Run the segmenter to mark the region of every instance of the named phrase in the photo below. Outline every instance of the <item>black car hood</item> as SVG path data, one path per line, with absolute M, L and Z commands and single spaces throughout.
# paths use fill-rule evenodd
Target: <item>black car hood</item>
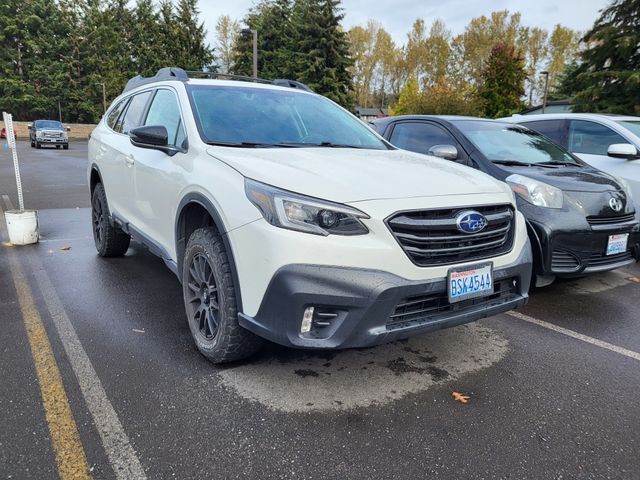
M 506 171 L 529 177 L 559 188 L 564 191 L 585 192 L 597 192 L 620 191 L 621 187 L 617 181 L 610 175 L 588 166 L 580 167 L 535 167 L 499 166 Z

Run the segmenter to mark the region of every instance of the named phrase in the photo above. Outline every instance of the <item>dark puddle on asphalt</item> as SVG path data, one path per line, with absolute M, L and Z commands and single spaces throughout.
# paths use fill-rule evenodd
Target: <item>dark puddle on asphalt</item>
M 464 374 L 487 368 L 502 359 L 508 351 L 508 341 L 489 328 L 475 323 L 371 348 L 336 351 L 302 351 L 269 345 L 259 355 L 244 363 L 223 368 L 217 373 L 223 384 L 242 397 L 260 403 L 273 410 L 291 412 L 345 410 L 389 403 L 412 393 L 423 391 L 435 385 L 455 380 Z

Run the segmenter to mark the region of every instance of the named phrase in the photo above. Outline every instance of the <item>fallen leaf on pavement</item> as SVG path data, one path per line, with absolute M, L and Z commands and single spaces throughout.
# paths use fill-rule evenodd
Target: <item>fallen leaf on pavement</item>
M 67 251 L 71 250 L 71 246 L 64 246 L 59 249 L 62 251 Z
M 462 395 L 461 393 L 457 392 L 452 392 L 452 396 L 454 399 L 455 400 L 460 402 L 464 404 L 468 404 L 469 402 L 470 397 L 468 396 Z
M 630 282 L 639 283 L 640 285 L 640 277 L 636 276 L 632 277 L 631 276 L 628 280 L 632 281 Z
M 140 333 L 145 333 L 145 331 L 140 329 L 132 329 L 133 332 Z

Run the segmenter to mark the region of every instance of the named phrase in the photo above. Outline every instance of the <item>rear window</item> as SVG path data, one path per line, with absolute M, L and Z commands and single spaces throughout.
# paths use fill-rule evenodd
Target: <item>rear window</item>
M 560 119 L 558 120 L 546 120 L 526 122 L 518 122 L 521 124 L 544 135 L 558 144 L 566 148 L 565 134 L 566 124 L 565 120 Z

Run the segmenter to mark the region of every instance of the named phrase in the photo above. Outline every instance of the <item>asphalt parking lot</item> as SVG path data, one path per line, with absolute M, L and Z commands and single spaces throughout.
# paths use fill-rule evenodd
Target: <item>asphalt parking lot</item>
M 27 142 L 18 142 L 27 207 L 39 209 L 41 243 L 31 247 L 8 246 L 3 214 L 0 219 L 0 419 L 0 479 L 57 479 L 61 454 L 87 465 L 93 478 L 197 479 L 202 478 L 318 478 L 353 479 L 390 478 L 621 479 L 640 478 L 640 316 L 640 266 L 556 284 L 533 293 L 530 304 L 517 315 L 504 315 L 402 342 L 367 349 L 336 352 L 307 352 L 269 346 L 250 361 L 217 368 L 196 352 L 186 322 L 179 283 L 163 262 L 135 243 L 123 259 L 98 259 L 91 237 L 88 188 L 86 184 L 86 142 L 73 142 L 69 151 L 30 149 Z M 0 148 L 0 206 L 5 210 L 18 203 L 9 151 Z M 47 403 L 42 389 L 58 394 L 62 402 Z M 470 396 L 468 405 L 452 399 L 452 391 Z

